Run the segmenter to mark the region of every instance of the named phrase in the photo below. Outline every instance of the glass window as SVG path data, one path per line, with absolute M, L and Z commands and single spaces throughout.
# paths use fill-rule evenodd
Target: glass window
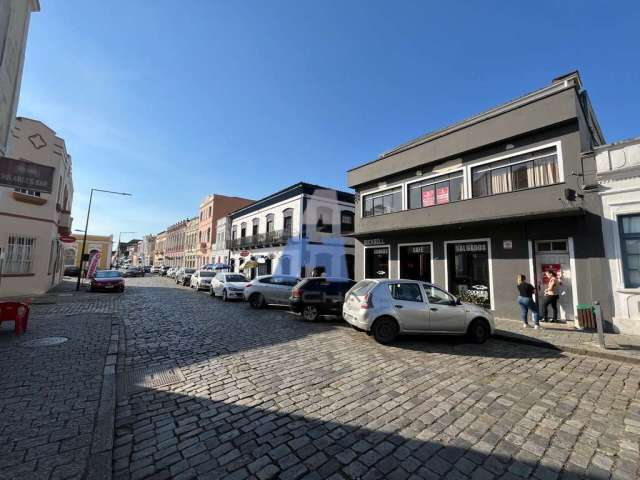
M 514 156 L 509 158 L 482 165 L 472 169 L 472 188 L 473 198 L 554 184 L 559 182 L 559 176 L 556 147 L 549 148 Z
M 33 251 L 35 247 L 35 237 L 8 236 L 7 254 L 3 271 L 3 273 L 21 274 L 32 273 L 33 261 Z
M 317 216 L 316 231 L 324 233 L 332 233 L 333 222 L 332 213 L 333 213 L 331 209 L 327 207 L 319 207 L 317 210 Z
M 490 309 L 490 298 L 488 246 L 487 242 L 461 242 L 447 244 L 448 289 L 464 301 L 475 303 Z
M 274 231 L 274 214 L 268 214 L 266 218 L 266 232 L 269 233 Z
M 402 210 L 402 190 L 400 187 L 393 189 L 387 190 L 364 196 L 363 199 L 364 203 L 363 216 L 372 216 L 396 212 Z
M 449 305 L 454 301 L 454 297 L 442 290 L 438 288 L 431 285 L 424 284 L 423 286 L 426 292 L 427 298 L 429 303 L 432 304 Z
M 404 301 L 423 302 L 421 290 L 419 284 L 415 283 L 393 283 L 388 285 L 388 287 L 392 297 L 396 300 Z
M 619 217 L 619 224 L 621 241 L 622 257 L 622 262 L 624 277 L 624 286 L 627 288 L 640 288 L 640 214 L 635 215 L 627 215 Z
M 350 211 L 341 211 L 341 233 L 345 234 L 354 233 L 354 213 Z
M 462 190 L 463 178 L 462 173 L 457 172 L 453 174 L 440 176 L 409 185 L 409 208 L 411 209 L 432 206 L 462 200 Z

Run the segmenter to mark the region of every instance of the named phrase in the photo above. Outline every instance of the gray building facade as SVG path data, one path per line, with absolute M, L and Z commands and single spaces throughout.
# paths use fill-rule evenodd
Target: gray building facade
M 596 193 L 590 193 L 583 186 L 595 181 L 595 166 L 585 162 L 582 154 L 605 142 L 578 71 L 555 79 L 548 86 L 441 130 L 426 135 L 381 155 L 378 159 L 348 171 L 348 185 L 356 190 L 356 279 L 375 277 L 424 279 L 440 285 L 466 299 L 486 305 L 499 317 L 518 318 L 516 274 L 524 274 L 542 289 L 545 281 L 542 271 L 552 270 L 562 277 L 559 305 L 561 318 L 574 320 L 579 303 L 602 302 L 605 317 L 610 314 L 608 273 L 601 233 L 601 205 Z

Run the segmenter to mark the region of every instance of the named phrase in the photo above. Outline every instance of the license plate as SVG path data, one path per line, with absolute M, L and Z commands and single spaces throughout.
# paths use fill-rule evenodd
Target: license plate
M 105 285 L 105 288 L 110 289 L 108 288 L 113 288 L 113 286 L 111 285 Z

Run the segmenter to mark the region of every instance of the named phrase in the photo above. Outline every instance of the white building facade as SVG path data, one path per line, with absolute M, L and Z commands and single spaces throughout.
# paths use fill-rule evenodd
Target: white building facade
M 56 136 L 55 132 L 40 121 L 19 117 L 15 123 L 10 147 L 13 158 L 30 162 L 37 168 L 53 169 L 50 193 L 17 188 L 0 187 L 0 290 L 0 297 L 43 293 L 61 281 L 64 263 L 63 259 L 64 245 L 59 241 L 60 235 L 67 235 L 70 231 L 72 220 L 70 213 L 73 196 L 72 163 L 71 155 L 67 153 L 64 140 Z
M 354 217 L 354 198 L 352 194 L 305 183 L 298 183 L 255 202 L 230 214 L 228 218 L 226 246 L 229 253 L 229 263 L 234 271 L 241 272 L 251 278 L 260 275 L 276 273 L 303 277 L 308 276 L 315 270 L 330 276 L 353 278 L 354 252 L 354 239 L 343 236 L 353 233 Z
M 230 225 L 231 223 L 229 217 L 225 216 L 217 220 L 216 225 L 216 235 L 214 247 L 212 255 L 212 263 L 217 264 L 223 264 L 228 265 L 230 260 L 230 251 L 227 247 L 227 239 L 229 238 L 230 230 Z
M 620 333 L 640 335 L 640 137 L 632 140 L 606 145 L 594 150 L 603 209 L 603 233 L 606 257 L 608 261 L 611 278 L 611 293 L 614 306 L 614 314 L 612 321 L 615 330 Z
M 0 156 L 9 156 L 10 133 L 14 125 L 18 103 L 31 13 L 40 11 L 40 5 L 38 0 L 10 0 L 0 2 Z

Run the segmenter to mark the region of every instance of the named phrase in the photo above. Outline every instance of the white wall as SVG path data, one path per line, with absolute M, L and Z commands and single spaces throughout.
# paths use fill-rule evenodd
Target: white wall
M 302 195 L 298 195 L 278 203 L 233 219 L 230 231 L 235 226 L 237 230 L 237 238 L 240 238 L 241 224 L 246 223 L 247 228 L 246 237 L 252 236 L 253 218 L 259 218 L 259 228 L 258 233 L 266 233 L 267 215 L 274 214 L 274 231 L 281 230 L 284 228 L 284 222 L 283 211 L 290 208 L 294 210 L 292 216 L 293 228 L 292 233 L 294 237 L 300 234 L 300 218 L 302 206 Z

